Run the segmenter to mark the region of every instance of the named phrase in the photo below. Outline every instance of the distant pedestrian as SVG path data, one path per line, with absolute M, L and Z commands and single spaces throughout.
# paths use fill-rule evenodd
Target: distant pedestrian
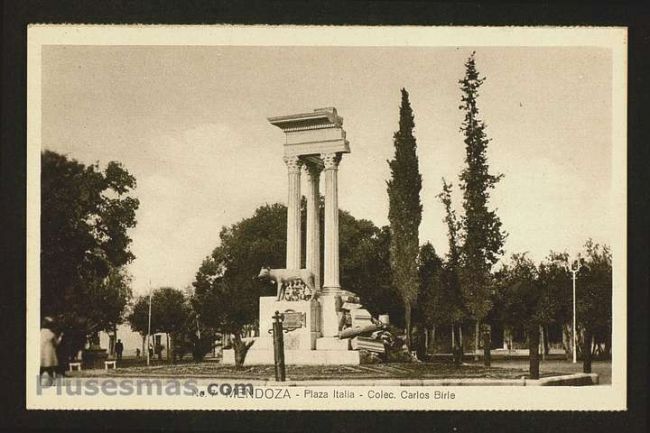
M 149 355 L 149 359 L 153 359 L 154 353 L 154 351 L 152 345 L 150 344 L 148 348 Z
M 41 356 L 40 373 L 41 379 L 45 385 L 51 385 L 53 380 L 56 376 L 59 364 L 57 353 L 57 347 L 60 343 L 63 335 L 55 325 L 54 321 L 51 317 L 47 316 L 43 319 L 40 335 L 40 346 Z
M 162 360 L 162 355 L 163 347 L 161 344 L 157 343 L 155 347 L 155 351 L 158 357 L 158 360 Z
M 122 354 L 124 349 L 123 344 L 119 338 L 115 344 L 115 351 L 117 356 L 117 360 L 122 360 Z
M 139 348 L 136 348 L 136 358 L 140 358 L 141 352 Z

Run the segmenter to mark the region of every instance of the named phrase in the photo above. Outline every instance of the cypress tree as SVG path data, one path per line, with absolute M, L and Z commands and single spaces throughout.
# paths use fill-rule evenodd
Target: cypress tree
M 393 283 L 401 295 L 404 306 L 407 346 L 411 349 L 411 313 L 413 304 L 417 297 L 419 289 L 419 278 L 417 262 L 419 249 L 418 231 L 422 215 L 422 206 L 420 200 L 421 182 L 416 151 L 416 140 L 413 134 L 414 122 L 413 112 L 410 105 L 408 91 L 401 89 L 401 99 L 399 129 L 394 135 L 394 142 L 395 150 L 394 159 L 388 162 L 391 170 L 391 178 L 387 183 L 387 188 L 389 199 L 389 216 L 391 240 L 390 245 L 390 263 L 393 276 Z
M 503 176 L 489 174 L 489 166 L 487 162 L 487 147 L 490 140 L 486 135 L 484 122 L 478 118 L 479 111 L 477 106 L 478 90 L 485 80 L 476 69 L 474 52 L 465 63 L 466 71 L 465 78 L 459 81 L 462 94 L 460 109 L 466 113 L 461 129 L 465 136 L 464 140 L 466 151 L 465 167 L 460 175 L 460 186 L 463 192 L 463 200 L 464 214 L 461 221 L 464 235 L 461 251 L 462 265 L 461 282 L 466 306 L 470 314 L 476 321 L 476 326 L 485 317 L 490 308 L 489 291 L 490 273 L 492 267 L 503 253 L 502 249 L 506 234 L 501 228 L 502 224 L 495 211 L 488 210 L 490 191 Z

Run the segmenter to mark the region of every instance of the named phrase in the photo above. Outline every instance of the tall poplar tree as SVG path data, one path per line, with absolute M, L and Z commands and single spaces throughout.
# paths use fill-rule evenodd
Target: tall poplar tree
M 418 257 L 419 249 L 418 229 L 421 221 L 422 207 L 420 200 L 421 182 L 416 151 L 416 140 L 413 135 L 414 121 L 413 113 L 410 105 L 408 91 L 401 89 L 401 99 L 399 129 L 394 135 L 394 142 L 395 150 L 394 159 L 388 162 L 391 170 L 391 178 L 387 183 L 387 188 L 389 199 L 389 216 L 391 240 L 390 245 L 390 263 L 393 276 L 393 283 L 401 295 L 404 306 L 407 346 L 411 349 L 411 313 L 413 304 L 417 297 L 419 289 Z
M 461 247 L 462 269 L 461 280 L 465 304 L 472 318 L 476 320 L 477 330 L 479 322 L 486 316 L 490 308 L 489 287 L 491 268 L 503 253 L 502 249 L 506 234 L 502 229 L 501 221 L 494 211 L 488 209 L 490 191 L 501 178 L 502 174 L 496 175 L 490 174 L 487 159 L 487 146 L 490 141 L 485 132 L 485 124 L 479 117 L 479 111 L 477 106 L 478 90 L 486 78 L 479 76 L 475 63 L 475 53 L 472 53 L 465 64 L 466 70 L 465 77 L 459 82 L 462 93 L 460 109 L 466 113 L 461 127 L 466 148 L 466 165 L 460 175 L 460 186 L 463 192 L 463 200 L 464 214 L 461 221 L 464 234 L 464 238 Z
M 443 191 L 437 196 L 445 208 L 445 216 L 444 221 L 447 226 L 448 232 L 448 241 L 449 249 L 444 269 L 443 277 L 444 303 L 441 303 L 441 314 L 452 327 L 453 352 L 459 357 L 456 361 L 461 362 L 463 353 L 460 339 L 462 322 L 465 316 L 464 302 L 460 286 L 460 253 L 459 243 L 461 224 L 458 220 L 457 215 L 452 206 L 452 185 L 443 178 Z

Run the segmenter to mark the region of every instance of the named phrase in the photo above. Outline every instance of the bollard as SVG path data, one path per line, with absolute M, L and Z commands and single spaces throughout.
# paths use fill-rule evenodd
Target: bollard
M 286 376 L 284 355 L 283 332 L 283 315 L 276 311 L 273 317 L 273 331 L 274 353 L 275 375 L 276 381 L 285 381 Z

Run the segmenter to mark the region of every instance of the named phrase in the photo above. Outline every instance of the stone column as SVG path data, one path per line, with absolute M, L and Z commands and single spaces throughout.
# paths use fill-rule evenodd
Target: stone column
M 341 155 L 337 153 L 321 154 L 324 165 L 325 177 L 325 202 L 324 243 L 324 273 L 323 290 L 324 294 L 336 294 L 340 293 L 339 271 L 339 226 L 338 203 L 337 173 Z
M 307 176 L 307 205 L 306 228 L 306 268 L 314 273 L 314 284 L 317 290 L 321 289 L 320 266 L 320 230 L 319 207 L 319 187 L 320 173 L 323 167 L 319 164 L 309 163 L 305 165 Z
M 301 269 L 301 223 L 300 206 L 301 202 L 300 183 L 300 178 L 302 162 L 297 156 L 292 157 L 285 157 L 284 160 L 288 169 L 288 190 L 287 213 L 287 236 L 286 269 Z

